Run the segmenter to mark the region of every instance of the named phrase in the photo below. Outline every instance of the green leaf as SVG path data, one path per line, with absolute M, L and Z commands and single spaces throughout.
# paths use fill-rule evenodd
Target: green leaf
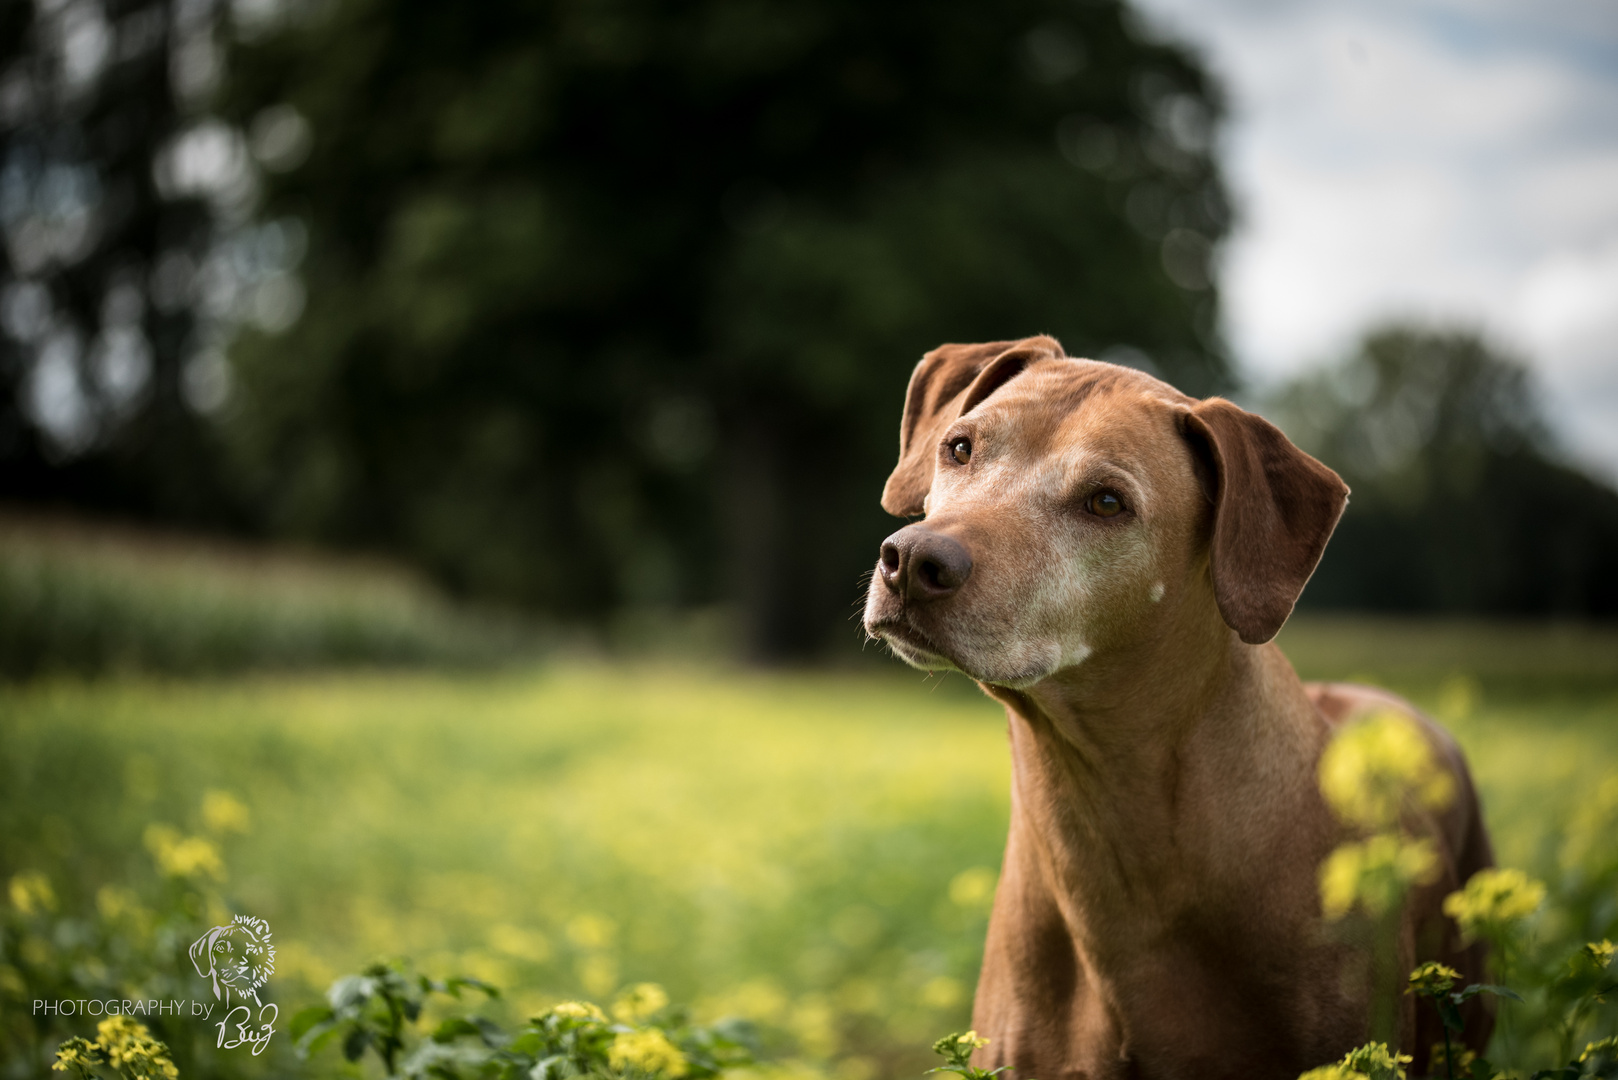
M 1451 996 L 1459 1002 L 1463 1002 L 1480 993 L 1486 993 L 1520 1002 L 1524 1001 L 1516 991 L 1504 986 L 1493 984 L 1472 984 Z
M 369 1029 L 356 1025 L 350 1030 L 343 1043 L 343 1052 L 345 1059 L 352 1062 L 358 1060 L 373 1040 L 373 1034 Z
M 327 991 L 327 999 L 332 1008 L 340 1012 L 346 1009 L 352 1009 L 361 1006 L 372 997 L 378 986 L 373 978 L 359 975 L 349 975 L 336 980 Z
M 306 1034 L 305 1039 L 302 1043 L 296 1045 L 297 1052 L 305 1058 L 313 1056 L 335 1037 L 340 1029 L 339 1025 L 335 1022 L 327 1024 L 319 1025 Z
M 554 1080 L 563 1075 L 566 1064 L 566 1057 L 559 1055 L 553 1055 L 537 1061 L 529 1072 L 530 1080 Z
M 294 1015 L 289 1022 L 287 1030 L 289 1038 L 295 1042 L 300 1041 L 307 1032 L 318 1025 L 332 1022 L 335 1017 L 334 1009 L 321 1004 L 304 1008 Z
M 467 988 L 480 990 L 490 999 L 498 999 L 501 995 L 499 988 L 477 978 L 460 976 L 451 978 L 445 981 L 442 990 L 458 998 L 462 989 Z
M 450 1017 L 441 1022 L 430 1037 L 434 1042 L 447 1043 L 462 1035 L 476 1035 L 481 1034 L 479 1028 L 469 1020 L 463 1017 Z
M 542 1033 L 531 1030 L 526 1030 L 515 1039 L 508 1047 L 508 1051 L 516 1055 L 529 1056 L 536 1055 L 544 1043 L 544 1037 Z

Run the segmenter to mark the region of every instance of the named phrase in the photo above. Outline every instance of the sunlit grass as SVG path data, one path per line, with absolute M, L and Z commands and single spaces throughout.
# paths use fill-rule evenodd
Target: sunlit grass
M 270 920 L 279 950 L 277 994 L 289 1002 L 378 956 L 407 955 L 433 974 L 471 973 L 515 990 L 514 1017 L 565 996 L 605 997 L 629 982 L 654 980 L 707 1016 L 746 1013 L 777 1032 L 791 1054 L 828 1063 L 845 1080 L 919 1073 L 936 1033 L 964 1026 L 1006 822 L 1009 770 L 1001 711 L 966 682 L 904 672 L 761 674 L 700 667 L 569 662 L 520 673 L 286 676 L 187 682 L 127 678 L 91 684 L 58 681 L 0 690 L 0 871 L 44 870 L 68 907 L 92 908 L 99 886 L 151 877 L 144 832 L 153 823 L 200 833 L 206 792 L 229 791 L 250 810 L 249 831 L 224 842 L 230 905 Z M 1355 637 L 1340 624 L 1302 622 L 1287 632 L 1306 676 L 1379 676 L 1446 720 L 1470 754 L 1501 859 L 1538 874 L 1566 855 L 1566 825 L 1618 778 L 1618 681 L 1607 672 L 1600 634 L 1573 635 L 1551 653 L 1596 658 L 1550 688 L 1500 672 L 1542 646 L 1530 630 L 1469 667 L 1466 646 L 1429 644 L 1435 662 L 1415 664 L 1397 635 Z
M 204 792 L 229 789 L 252 810 L 252 831 L 229 846 L 230 894 L 238 907 L 272 922 L 286 977 L 316 986 L 376 955 L 409 954 L 431 970 L 459 970 L 532 993 L 604 996 L 624 982 L 655 978 L 680 1000 L 754 1015 L 791 1033 L 814 1057 L 910 1045 L 922 1056 L 935 1029 L 965 1018 L 989 890 L 948 888 L 961 871 L 996 867 L 1006 821 L 1007 768 L 998 709 L 958 684 L 930 691 L 919 677 L 755 676 L 652 668 L 573 666 L 515 677 L 331 677 L 200 684 L 149 682 L 41 686 L 7 695 L 8 864 L 69 867 L 82 896 L 146 859 L 140 835 L 150 821 L 195 829 Z M 50 795 L 87 774 L 106 779 L 68 801 Z

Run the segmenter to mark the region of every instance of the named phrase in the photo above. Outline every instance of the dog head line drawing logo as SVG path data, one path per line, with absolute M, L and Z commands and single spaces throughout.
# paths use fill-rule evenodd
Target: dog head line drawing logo
M 229 1004 L 233 990 L 237 997 L 259 1004 L 258 990 L 274 971 L 275 947 L 270 943 L 271 933 L 267 922 L 261 918 L 237 915 L 229 925 L 213 927 L 190 946 L 190 957 L 198 974 L 210 980 L 215 997 Z

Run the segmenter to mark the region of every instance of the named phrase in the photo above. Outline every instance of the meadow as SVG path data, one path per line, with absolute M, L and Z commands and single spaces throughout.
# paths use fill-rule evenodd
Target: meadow
M 278 950 L 273 997 L 291 1006 L 314 999 L 333 977 L 379 957 L 407 956 L 426 973 L 474 975 L 509 989 L 490 1014 L 509 1022 L 569 996 L 608 999 L 625 984 L 654 980 L 704 1018 L 740 1014 L 757 1022 L 767 1049 L 799 1070 L 846 1080 L 918 1076 L 934 1036 L 965 1026 L 1006 823 L 1008 771 L 1002 714 L 967 681 L 878 665 L 846 670 L 755 672 L 705 664 L 558 657 L 532 668 L 494 672 L 286 673 L 208 679 L 121 675 L 90 682 L 60 677 L 0 687 L 0 873 L 44 875 L 59 914 L 161 903 L 154 857 L 166 835 L 211 837 L 223 866 L 191 866 L 222 909 L 268 919 Z M 1500 859 L 1576 892 L 1582 867 L 1618 853 L 1618 631 L 1584 627 L 1297 617 L 1281 641 L 1305 677 L 1371 680 L 1404 692 L 1451 727 L 1472 759 Z M 9 1075 L 43 1075 L 19 1033 L 27 967 L 13 955 L 0 961 Z M 1573 925 L 1546 930 L 1569 938 L 1618 924 L 1618 896 L 1586 896 Z M 264 1073 L 353 1071 L 333 1057 L 299 1064 L 282 1048 L 252 1066 Z M 60 933 L 49 949 L 94 959 Z M 175 969 L 191 981 L 181 941 Z
M 447 667 L 484 666 L 534 652 L 536 628 L 511 617 L 460 608 L 407 569 L 376 560 L 332 556 L 28 514 L 0 507 L 0 678 L 154 670 L 191 675 L 266 668 L 293 669 L 338 664 L 388 666 L 431 664 Z

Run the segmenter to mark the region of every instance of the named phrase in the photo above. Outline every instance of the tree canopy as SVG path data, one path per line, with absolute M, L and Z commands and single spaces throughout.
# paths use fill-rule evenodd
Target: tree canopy
M 1618 494 L 1570 466 L 1556 451 L 1526 368 L 1470 331 L 1391 326 L 1375 330 L 1344 362 L 1296 381 L 1277 401 L 1276 416 L 1294 440 L 1340 472 L 1352 489 L 1350 504 L 1304 597 L 1305 606 L 1397 611 L 1440 611 L 1501 615 L 1613 616 L 1618 613 Z
M 52 264 L 6 266 L 7 297 L 41 289 L 53 323 L 104 335 L 119 282 L 139 296 L 151 369 L 120 414 L 67 441 L 26 400 L 45 347 L 22 334 L 7 340 L 6 408 L 33 456 L 33 493 L 404 555 L 459 590 L 578 617 L 626 608 L 730 604 L 758 654 L 805 653 L 852 629 L 847 617 L 888 523 L 877 508 L 909 368 L 938 342 L 1054 333 L 1074 352 L 1147 365 L 1194 394 L 1227 387 L 1209 252 L 1227 229 L 1226 201 L 1212 149 L 1222 106 L 1216 89 L 1187 50 L 1152 38 L 1128 9 L 1110 0 L 861 4 L 848 0 L 744 0 L 433 4 L 402 0 L 338 0 L 322 5 L 155 4 L 158 32 L 142 53 L 132 44 L 135 7 L 96 7 L 115 43 L 77 89 L 75 109 L 31 113 L 27 129 L 107 191 L 133 184 L 149 217 L 202 222 L 129 234 L 101 229 Z M 12 12 L 9 71 L 27 71 L 72 29 Z M 123 158 L 85 140 L 101 107 L 133 109 Z M 203 57 L 215 63 L 214 83 L 185 91 L 171 83 Z M 12 128 L 5 167 L 45 183 Z M 10 237 L 45 213 L 34 205 L 5 221 Z M 83 391 L 92 360 L 87 348 L 69 359 Z M 159 434 L 184 453 L 143 453 Z

